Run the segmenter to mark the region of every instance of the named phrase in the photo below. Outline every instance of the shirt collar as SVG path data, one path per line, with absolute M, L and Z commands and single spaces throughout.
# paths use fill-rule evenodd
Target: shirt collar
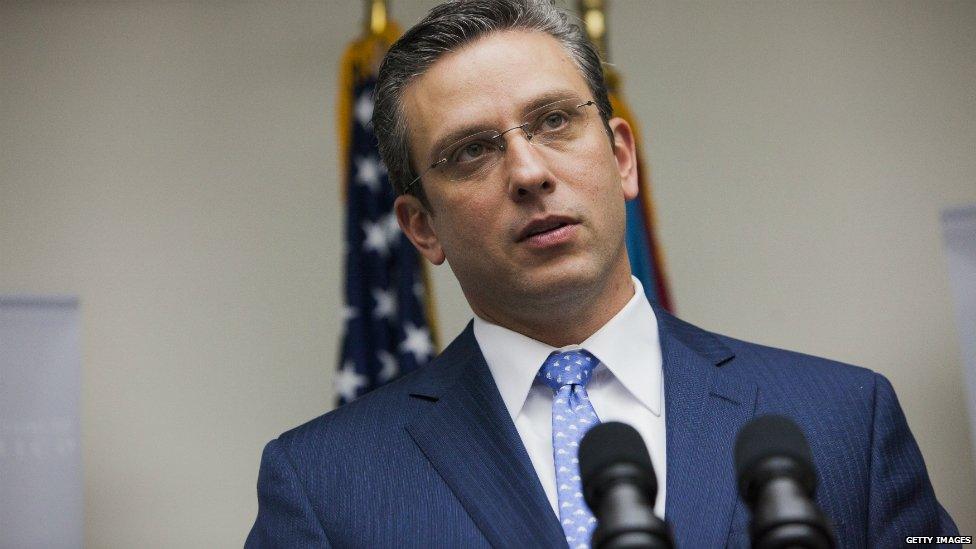
M 538 370 L 552 352 L 584 348 L 598 358 L 603 366 L 630 392 L 655 415 L 660 415 L 662 398 L 662 360 L 656 318 L 639 281 L 633 276 L 634 294 L 624 307 L 602 327 L 580 344 L 556 348 L 482 319 L 476 315 L 473 322 L 474 335 L 480 347 L 507 409 L 514 420 L 521 411 Z

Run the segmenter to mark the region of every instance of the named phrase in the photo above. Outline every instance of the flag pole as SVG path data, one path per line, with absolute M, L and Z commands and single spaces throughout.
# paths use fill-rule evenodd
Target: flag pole
M 608 0 L 578 0 L 577 6 L 586 34 L 603 61 L 604 77 L 614 113 L 628 122 L 632 129 L 637 147 L 639 182 L 639 195 L 635 207 L 628 205 L 628 250 L 635 275 L 640 279 L 648 297 L 654 299 L 665 309 L 674 312 L 666 278 L 663 252 L 657 239 L 656 222 L 651 195 L 651 181 L 650 172 L 646 167 L 641 150 L 641 135 L 635 118 L 623 99 L 620 75 L 609 61 L 608 19 L 606 13 Z
M 399 35 L 399 29 L 390 24 L 390 7 L 389 0 L 364 0 L 365 15 L 364 20 L 364 35 L 368 44 L 377 50 L 373 57 L 374 69 L 386 50 Z M 421 259 L 420 264 L 420 274 L 424 288 L 424 308 L 430 331 L 431 339 L 436 351 L 440 350 L 439 324 L 437 318 L 435 301 L 429 265 Z
M 431 285 L 425 262 L 398 228 L 393 208 L 396 197 L 381 161 L 371 120 L 376 79 L 385 53 L 400 35 L 399 27 L 390 16 L 388 0 L 365 0 L 362 23 L 341 57 L 337 98 L 338 162 L 342 179 L 339 183 L 345 208 L 344 297 L 342 315 L 343 328 L 338 364 L 333 381 L 339 404 L 348 402 L 368 391 L 429 362 L 439 349 Z
M 604 0 L 579 0 L 578 7 L 588 37 L 592 43 L 597 49 L 600 56 L 605 61 L 609 61 L 606 27 L 605 4 Z

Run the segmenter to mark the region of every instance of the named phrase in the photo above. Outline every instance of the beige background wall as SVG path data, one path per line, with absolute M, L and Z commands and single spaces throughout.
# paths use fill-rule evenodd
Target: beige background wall
M 87 547 L 239 547 L 256 512 L 255 483 L 261 446 L 278 433 L 329 408 L 338 329 L 341 229 L 333 118 L 338 56 L 361 22 L 360 1 L 342 2 L 6 2 L 0 5 L 0 293 L 77 293 L 83 305 L 83 441 Z M 731 335 L 857 363 L 891 378 L 926 458 L 936 490 L 966 535 L 976 532 L 976 484 L 939 222 L 940 208 L 976 202 L 976 2 L 624 2 L 611 5 L 612 57 L 625 77 L 626 93 L 645 131 L 660 228 L 677 309 L 686 319 Z M 470 315 L 447 268 L 434 270 L 444 338 L 459 332 Z M 407 25 L 419 18 L 432 2 L 393 0 L 396 19 Z

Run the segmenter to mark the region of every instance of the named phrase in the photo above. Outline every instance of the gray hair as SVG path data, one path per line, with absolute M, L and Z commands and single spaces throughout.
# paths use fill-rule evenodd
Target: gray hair
M 552 0 L 452 0 L 434 7 L 426 17 L 407 31 L 391 48 L 383 60 L 376 85 L 372 120 L 381 155 L 387 168 L 390 180 L 397 194 L 403 194 L 407 185 L 418 176 L 411 163 L 407 124 L 402 108 L 402 96 L 405 89 L 413 80 L 422 75 L 442 56 L 490 33 L 509 30 L 539 31 L 548 34 L 560 42 L 573 59 L 592 93 L 606 128 L 612 112 L 599 55 L 580 27 L 569 20 L 569 16 L 555 7 Z M 409 189 L 429 210 L 430 206 L 420 182 Z

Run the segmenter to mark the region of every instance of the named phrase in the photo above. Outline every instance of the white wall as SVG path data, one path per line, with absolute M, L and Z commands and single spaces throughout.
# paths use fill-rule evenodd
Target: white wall
M 88 547 L 239 547 L 257 510 L 254 489 L 261 446 L 276 434 L 326 410 L 332 402 L 330 380 L 337 349 L 342 214 L 336 178 L 334 110 L 338 57 L 361 22 L 360 2 L 170 3 L 0 3 L 0 293 L 78 294 L 82 303 L 84 363 L 82 409 Z M 625 77 L 625 90 L 646 135 L 662 239 L 678 313 L 692 321 L 727 334 L 857 363 L 882 372 L 892 380 L 925 455 L 936 490 L 965 533 L 976 531 L 976 485 L 938 214 L 943 206 L 976 202 L 976 3 L 617 2 L 611 8 L 611 56 Z M 470 315 L 447 268 L 434 269 L 444 339 L 457 333 Z M 404 25 L 416 20 L 432 1 L 394 1 L 395 16 Z

